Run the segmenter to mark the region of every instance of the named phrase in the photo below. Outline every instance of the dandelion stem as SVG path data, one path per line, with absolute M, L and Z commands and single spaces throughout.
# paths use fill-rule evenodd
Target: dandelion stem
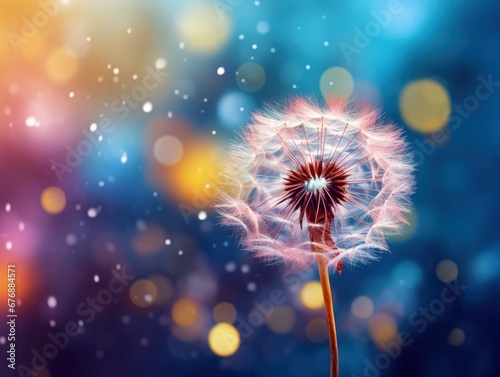
M 327 328 L 328 328 L 330 351 L 330 377 L 339 377 L 338 349 L 336 332 L 336 328 L 332 295 L 331 292 L 327 263 L 319 252 L 317 256 L 318 261 L 319 273 L 323 294 L 325 307 Z

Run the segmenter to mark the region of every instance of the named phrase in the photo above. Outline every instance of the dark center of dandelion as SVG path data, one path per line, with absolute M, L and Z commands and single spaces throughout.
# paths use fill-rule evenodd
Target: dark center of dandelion
M 323 161 L 318 161 L 302 165 L 296 170 L 290 170 L 285 180 L 285 196 L 283 201 L 288 201 L 294 210 L 300 210 L 300 226 L 302 227 L 304 216 L 310 224 L 328 224 L 333 220 L 335 208 L 347 199 L 347 182 L 348 174 L 340 167 L 333 162 L 324 163 Z

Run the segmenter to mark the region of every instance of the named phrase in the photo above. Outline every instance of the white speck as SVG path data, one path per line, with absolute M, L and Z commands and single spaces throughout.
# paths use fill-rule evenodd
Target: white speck
M 228 262 L 225 266 L 226 271 L 229 272 L 233 272 L 235 271 L 237 266 L 236 267 L 236 263 L 232 262 Z
M 127 162 L 128 158 L 128 156 L 126 152 L 123 152 L 120 160 L 122 164 L 125 164 Z
M 86 39 L 87 42 L 90 42 L 91 41 L 91 37 L 89 35 Z
M 53 296 L 49 296 L 47 300 L 47 304 L 49 307 L 50 308 L 55 308 L 57 305 L 57 299 Z
M 328 41 L 324 41 L 323 45 L 326 47 L 330 46 L 329 45 L 329 42 Z
M 100 143 L 103 139 L 103 135 L 99 135 L 98 140 Z
M 160 70 L 166 68 L 167 64 L 167 60 L 164 58 L 159 58 L 155 61 L 155 65 L 156 69 Z
M 216 135 L 216 131 L 214 129 L 212 132 L 212 135 Z
M 120 71 L 119 68 L 115 67 L 113 70 L 113 74 L 118 75 Z
M 167 116 L 168 118 L 172 118 L 173 116 L 173 115 L 172 111 L 168 111 Z
M 244 107 L 240 107 L 239 109 L 242 113 L 244 111 Z
M 0 339 L 0 344 L 3 345 L 6 343 L 6 338 L 3 336 L 1 336 Z
M 82 327 L 84 326 L 84 324 L 83 320 L 79 320 L 78 323 L 79 326 Z
M 260 5 L 260 1 L 257 0 L 254 2 L 255 6 L 259 6 Z
M 136 227 L 138 231 L 142 232 L 146 230 L 147 229 L 147 225 L 145 221 L 141 219 L 138 219 L 136 222 Z
M 152 103 L 149 101 L 148 101 L 143 104 L 142 108 L 145 113 L 148 113 L 152 111 L 153 107 Z
M 204 211 L 200 211 L 198 215 L 198 219 L 201 221 L 206 220 L 207 218 L 207 213 Z
M 221 76 L 222 74 L 223 76 L 225 72 L 225 68 L 223 67 L 218 67 L 217 72 L 217 74 Z
M 18 225 L 19 232 L 20 230 L 21 232 L 25 230 L 25 224 L 22 222 L 21 221 Z
M 121 265 L 119 264 L 117 264 L 116 267 L 117 270 L 120 270 L 121 269 Z
M 179 44 L 179 48 L 182 49 L 186 48 L 185 47 L 185 43 L 184 42 L 180 42 Z
M 310 70 L 311 66 L 309 65 L 307 65 L 305 66 L 306 70 Z
M 250 271 L 250 267 L 249 266 L 245 264 L 245 266 L 244 264 L 241 268 L 241 272 L 246 274 L 247 273 Z
M 271 53 L 275 53 L 276 51 L 276 50 L 273 46 L 270 50 Z
M 95 132 L 97 129 L 97 125 L 96 123 L 92 123 L 90 126 L 90 130 L 91 132 Z
M 10 203 L 6 203 L 5 207 L 5 211 L 8 212 L 10 212 L 11 208 L 11 204 Z
M 181 256 L 183 255 L 183 250 L 179 250 L 178 254 Z
M 129 28 L 127 30 L 127 34 L 131 34 L 132 30 L 133 29 Z
M 99 209 L 93 208 L 89 208 L 87 212 L 87 213 L 90 218 L 94 218 L 98 215 L 99 211 Z
M 31 116 L 27 118 L 25 124 L 29 127 L 35 127 L 37 123 L 37 121 L 35 117 Z
M 246 37 L 242 34 L 240 34 L 239 37 L 240 40 L 242 40 Z
M 96 274 L 97 275 L 94 275 L 93 279 L 95 283 L 98 283 L 100 281 L 100 277 Z
M 69 245 L 75 245 L 77 242 L 77 238 L 75 234 L 71 233 L 66 236 L 66 243 Z
M 153 301 L 153 298 L 151 294 L 145 294 L 144 297 L 144 301 L 150 303 Z
M 252 49 L 256 50 L 258 46 L 256 45 L 258 44 L 252 44 Z
M 132 79 L 135 80 L 137 80 L 138 76 L 139 75 L 135 74 L 133 76 L 132 74 Z
M 296 83 L 295 85 L 294 83 L 292 86 L 293 89 L 296 89 L 297 87 Z
M 171 246 L 171 240 L 170 239 L 166 239 L 165 241 L 165 245 L 169 246 L 170 244 Z
M 8 250 L 12 250 L 13 246 L 13 243 L 11 241 L 7 241 L 5 245 L 5 248 Z
M 247 289 L 251 292 L 255 292 L 257 289 L 257 284 L 254 282 L 249 282 L 247 285 Z
M 74 92 L 70 92 L 69 95 L 70 98 L 73 98 L 74 96 Z
M 50 319 L 49 324 L 52 328 L 55 328 L 56 326 L 56 322 L 55 320 L 51 320 Z
M 105 182 L 103 181 L 99 181 L 98 184 L 99 187 L 103 187 L 105 184 Z

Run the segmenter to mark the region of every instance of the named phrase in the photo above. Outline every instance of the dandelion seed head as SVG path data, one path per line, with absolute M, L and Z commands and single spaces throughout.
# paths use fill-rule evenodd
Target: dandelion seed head
M 414 188 L 412 156 L 400 129 L 380 121 L 377 111 L 369 108 L 350 110 L 342 101 L 330 101 L 328 106 L 321 107 L 311 101 L 298 98 L 284 105 L 268 105 L 264 111 L 254 114 L 252 122 L 230 146 L 221 166 L 218 186 L 220 199 L 217 205 L 222 224 L 231 227 L 239 238 L 242 246 L 258 258 L 271 263 L 284 261 L 290 269 L 304 269 L 315 263 L 319 252 L 329 267 L 341 272 L 344 264 L 354 266 L 378 259 L 380 252 L 388 250 L 386 236 L 397 233 L 405 222 L 405 216 L 411 209 L 410 196 Z

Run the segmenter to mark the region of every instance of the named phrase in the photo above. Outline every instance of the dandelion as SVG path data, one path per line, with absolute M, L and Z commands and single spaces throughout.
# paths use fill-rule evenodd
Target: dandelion
M 330 270 L 341 274 L 345 265 L 354 266 L 376 260 L 382 251 L 388 251 L 386 236 L 397 232 L 406 221 L 404 215 L 411 210 L 410 196 L 414 188 L 412 158 L 400 129 L 379 121 L 377 110 L 365 109 L 355 112 L 348 110 L 344 103 L 332 101 L 327 109 L 304 99 L 296 99 L 283 106 L 270 106 L 262 112 L 253 115 L 253 121 L 236 141 L 231 144 L 220 169 L 220 199 L 217 207 L 224 225 L 230 226 L 236 231 L 242 246 L 256 257 L 267 262 L 284 262 L 287 267 L 293 269 L 308 268 L 317 262 L 324 296 L 331 351 L 331 376 L 338 376 L 338 356 L 333 305 L 328 274 Z

